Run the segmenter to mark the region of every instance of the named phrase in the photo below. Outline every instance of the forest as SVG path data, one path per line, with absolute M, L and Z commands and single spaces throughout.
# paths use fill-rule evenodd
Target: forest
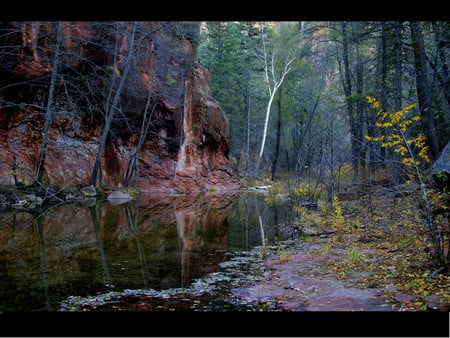
M 255 188 L 266 189 L 268 202 L 276 204 L 280 198 L 288 198 L 298 221 L 288 226 L 290 232 L 307 241 L 322 241 L 321 253 L 332 251 L 334 245 L 346 243 L 349 247 L 347 264 L 326 266 L 342 277 L 347 269 L 362 265 L 380 278 L 365 283 L 404 285 L 404 292 L 415 296 L 403 304 L 402 310 L 447 309 L 449 301 L 450 227 L 449 209 L 450 189 L 450 23 L 446 21 L 304 21 L 300 22 L 214 21 L 137 22 L 3 22 L 0 27 L 0 163 L 2 209 L 27 207 L 31 203 L 20 196 L 31 191 L 42 201 L 61 202 L 119 190 L 133 199 L 141 191 L 182 193 Z M 372 255 L 386 255 L 386 260 L 371 264 Z M 278 256 L 290 261 L 278 242 Z M 442 295 L 436 305 L 429 296 L 434 293 Z
M 409 222 L 419 222 L 429 237 L 425 241 L 432 244 L 431 257 L 435 264 L 431 276 L 447 270 L 449 255 L 448 247 L 449 161 L 450 115 L 449 87 L 450 27 L 448 22 L 393 21 L 373 22 L 363 21 L 307 22 L 208 22 L 201 25 L 199 53 L 200 62 L 210 71 L 212 94 L 220 103 L 230 120 L 231 136 L 231 158 L 238 167 L 242 182 L 263 178 L 274 183 L 272 189 L 290 190 L 290 197 L 314 200 L 324 192 L 334 211 L 341 201 L 362 199 L 359 209 L 369 208 L 367 218 L 380 222 L 380 213 L 392 207 L 390 222 L 395 223 L 392 215 L 397 212 L 405 228 Z M 376 187 L 384 187 L 412 197 L 412 205 L 398 204 L 384 193 L 377 196 Z M 360 218 L 353 227 L 360 229 Z
M 425 136 L 430 160 L 434 162 L 449 139 L 448 56 L 448 22 L 345 22 L 258 23 L 216 22 L 203 24 L 199 52 L 200 61 L 210 71 L 213 96 L 219 101 L 231 123 L 232 140 L 231 155 L 239 167 L 241 176 L 257 175 L 259 169 L 270 174 L 272 180 L 285 174 L 300 175 L 307 168 L 320 178 L 328 168 L 338 168 L 350 163 L 357 178 L 367 169 L 373 170 L 389 166 L 390 178 L 395 181 L 402 176 L 401 169 L 392 164 L 400 157 L 379 142 L 366 138 L 385 135 L 392 130 L 378 126 L 376 111 L 367 100 L 367 96 L 374 97 L 380 102 L 380 108 L 392 114 L 415 102 L 415 110 L 402 118 L 420 114 L 421 122 L 411 126 L 408 137 L 415 137 L 420 131 Z

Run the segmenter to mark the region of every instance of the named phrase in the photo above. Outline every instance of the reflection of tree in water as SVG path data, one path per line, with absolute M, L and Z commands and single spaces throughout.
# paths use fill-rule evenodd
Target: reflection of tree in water
M 171 196 L 140 198 L 121 205 L 111 205 L 102 201 L 97 201 L 93 207 L 79 204 L 64 205 L 46 212 L 38 219 L 37 213 L 21 212 L 9 212 L 0 214 L 0 222 L 3 226 L 0 236 L 1 252 L 4 256 L 4 269 L 0 271 L 2 295 L 5 301 L 1 310 L 13 308 L 18 310 L 43 309 L 55 310 L 60 300 L 70 296 L 94 294 L 112 288 L 116 291 L 124 289 L 147 288 L 159 290 L 190 286 L 193 281 L 219 270 L 219 264 L 225 260 L 227 252 L 246 250 L 255 245 L 261 245 L 261 230 L 258 219 L 257 206 L 262 219 L 265 236 L 270 238 L 273 212 L 264 205 L 264 199 L 241 202 L 250 210 L 240 209 L 242 218 L 236 218 L 238 196 L 218 195 L 209 196 Z M 236 235 L 236 231 L 245 231 Z
M 112 286 L 112 280 L 103 246 L 103 243 L 100 232 L 100 225 L 101 205 L 98 214 L 97 212 L 97 208 L 95 203 L 94 205 L 90 207 L 91 218 L 94 229 L 96 241 L 98 247 L 101 260 L 103 281 L 104 285 L 109 287 Z
M 27 266 L 26 261 L 23 257 L 21 253 L 17 239 L 17 234 L 19 230 L 18 228 L 17 230 L 17 215 L 14 211 L 13 217 L 11 223 L 11 236 L 8 241 L 5 249 L 12 254 L 15 259 L 16 266 L 20 267 L 21 268 L 26 268 Z
M 43 231 L 42 224 L 42 214 L 34 218 L 34 228 L 37 236 L 39 248 L 40 264 L 41 271 L 42 277 L 42 282 L 44 293 L 45 305 L 45 309 L 49 311 L 51 310 L 49 298 L 49 274 L 47 260 L 46 252 L 46 248 Z
M 231 227 L 230 232 L 230 242 L 233 251 L 248 250 L 256 246 L 271 244 L 275 243 L 275 238 L 280 240 L 285 239 L 287 234 L 283 233 L 280 229 L 282 225 L 289 222 L 289 218 L 287 202 L 281 201 L 275 205 L 268 204 L 265 200 L 265 194 L 258 192 L 242 192 L 240 195 L 235 207 L 231 210 L 228 216 L 228 221 Z
M 125 209 L 127 221 L 129 229 L 133 236 L 136 242 L 140 264 L 141 270 L 140 268 L 144 287 L 147 287 L 147 280 L 150 280 L 151 276 L 149 269 L 148 271 L 148 266 L 144 248 L 139 237 L 138 226 L 138 220 L 139 216 L 138 209 L 132 201 L 125 204 Z

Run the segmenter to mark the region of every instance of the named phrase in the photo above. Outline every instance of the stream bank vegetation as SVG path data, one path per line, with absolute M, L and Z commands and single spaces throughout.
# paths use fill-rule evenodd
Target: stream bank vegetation
M 388 296 L 402 305 L 401 310 L 427 310 L 435 307 L 441 310 L 448 310 L 450 277 L 442 267 L 435 252 L 435 246 L 423 218 L 418 211 L 417 200 L 413 194 L 418 193 L 408 185 L 394 187 L 370 186 L 358 199 L 338 201 L 339 205 L 334 212 L 325 207 L 325 202 L 319 200 L 320 209 L 306 212 L 300 216 L 299 222 L 289 225 L 300 240 L 321 245 L 308 253 L 314 255 L 329 255 L 335 252 L 343 258 L 339 260 L 331 259 L 321 263 L 320 269 L 324 275 L 347 281 L 351 280 L 353 284 L 361 288 L 385 288 L 388 294 L 391 286 L 395 286 L 400 293 L 393 293 Z M 448 236 L 448 220 L 437 214 L 434 221 L 436 228 L 442 231 L 442 235 Z
M 361 184 L 355 184 L 353 166 L 343 165 L 338 172 L 333 172 L 322 183 L 309 178 L 298 181 L 288 180 L 276 182 L 268 188 L 267 201 L 276 204 L 279 199 L 287 198 L 291 201 L 292 222 L 286 225 L 292 235 L 303 241 L 320 245 L 308 253 L 314 255 L 339 254 L 342 259 L 328 259 L 316 267 L 326 276 L 348 281 L 360 288 L 382 288 L 386 290 L 386 298 L 392 300 L 392 309 L 419 311 L 436 310 L 445 311 L 449 310 L 450 295 L 449 291 L 450 281 L 449 267 L 450 259 L 449 241 L 450 220 L 449 216 L 450 194 L 445 187 L 437 185 L 429 171 L 430 161 L 424 135 L 409 133 L 416 123 L 420 122 L 420 116 L 411 113 L 414 103 L 392 114 L 380 109 L 380 103 L 376 98 L 367 97 L 368 103 L 376 110 L 379 118 L 375 124 L 385 131 L 379 136 L 365 136 L 369 142 L 380 142 L 382 147 L 392 149 L 398 156 L 395 164 L 401 170 L 402 180 L 401 184 L 392 184 L 386 171 L 381 169 L 371 172 Z M 289 255 L 280 246 L 277 252 L 280 262 L 289 262 Z M 364 173 L 369 171 L 359 168 L 360 172 Z M 329 185 L 336 184 L 337 188 Z
M 423 206 L 420 187 L 405 183 L 400 185 L 390 186 L 371 184 L 358 191 L 349 189 L 344 193 L 337 192 L 333 200 L 334 209 L 329 208 L 331 203 L 328 197 L 324 195 L 317 199 L 317 208 L 305 208 L 299 199 L 294 200 L 292 210 L 298 209 L 291 223 L 283 226 L 299 241 L 318 245 L 307 253 L 314 256 L 330 256 L 314 268 L 320 272 L 319 276 L 330 277 L 349 282 L 360 288 L 381 288 L 386 290 L 386 297 L 394 302 L 393 310 L 404 310 L 421 311 L 434 310 L 447 311 L 450 300 L 450 276 L 448 272 L 448 218 L 440 212 L 442 208 L 446 209 L 449 202 L 448 194 L 436 190 L 431 186 L 427 186 L 430 202 L 431 225 Z M 277 254 L 281 263 L 290 261 L 290 254 L 282 243 L 277 243 Z M 266 198 L 275 204 L 281 196 L 278 183 L 278 193 L 274 194 L 275 189 L 270 189 Z M 351 176 L 341 178 L 344 186 L 352 187 Z M 332 259 L 336 254 L 341 259 Z M 392 292 L 392 287 L 396 287 L 396 292 Z
M 448 51 L 450 26 L 447 22 L 421 22 L 324 21 L 320 22 L 207 22 L 202 32 L 199 52 L 203 63 L 210 70 L 212 92 L 227 113 L 233 135 L 230 156 L 239 167 L 243 187 L 250 185 L 266 187 L 268 201 L 275 203 L 282 198 L 291 202 L 292 222 L 283 226 L 298 240 L 321 243 L 317 250 L 323 253 L 341 248 L 346 259 L 338 262 L 329 259 L 324 271 L 350 278 L 357 266 L 372 277 L 359 280 L 364 287 L 394 285 L 404 290 L 405 295 L 393 293 L 392 297 L 403 301 L 403 309 L 427 310 L 435 307 L 430 300 L 439 296 L 441 309 L 448 305 L 449 247 L 449 211 L 448 158 L 443 158 L 444 165 L 433 175 L 434 166 L 442 156 L 450 135 Z M 278 85 L 274 98 L 265 88 Z M 267 60 L 271 60 L 271 79 L 267 80 Z M 280 250 L 283 261 L 289 262 L 285 249 Z M 293 49 L 297 57 L 290 63 Z

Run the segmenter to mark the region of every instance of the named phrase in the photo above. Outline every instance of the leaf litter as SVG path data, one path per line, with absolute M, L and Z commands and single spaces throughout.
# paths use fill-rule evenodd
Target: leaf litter
M 227 254 L 227 260 L 220 264 L 220 270 L 195 281 L 190 287 L 162 290 L 125 290 L 121 292 L 110 292 L 88 297 L 70 297 L 61 303 L 60 311 L 306 311 L 448 311 L 450 296 L 450 276 L 445 273 L 433 275 L 434 267 L 430 263 L 429 253 L 431 244 L 427 238 L 427 231 L 417 214 L 413 199 L 409 196 L 388 195 L 384 190 L 356 200 L 340 202 L 343 211 L 344 225 L 341 233 L 336 233 L 329 222 L 325 221 L 314 225 L 314 231 L 308 231 L 307 236 L 302 230 L 309 224 L 302 224 L 302 229 L 294 229 L 288 224 L 282 231 L 293 233 L 292 238 L 274 245 L 256 247 L 250 251 Z

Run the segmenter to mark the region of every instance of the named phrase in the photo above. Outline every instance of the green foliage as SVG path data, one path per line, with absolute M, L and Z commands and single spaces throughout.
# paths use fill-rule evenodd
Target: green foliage
M 263 180 L 247 178 L 244 178 L 240 180 L 240 186 L 243 188 L 249 188 L 257 186 L 266 185 L 267 183 L 267 182 Z
M 308 243 L 312 243 L 313 240 L 313 236 L 309 235 L 311 234 L 307 234 L 302 232 L 298 235 L 298 239 L 301 241 L 304 241 Z
M 438 179 L 445 180 L 445 181 L 448 180 L 448 177 L 446 173 L 442 172 L 438 172 L 437 174 L 436 172 L 436 176 Z
M 114 66 L 112 65 L 108 65 L 106 66 L 105 67 L 105 72 L 110 73 L 114 72 Z
M 252 96 L 251 109 L 255 109 L 258 101 L 256 93 L 263 92 L 255 86 L 258 80 L 257 69 L 258 60 L 255 51 L 259 45 L 259 32 L 251 23 L 243 22 L 214 22 L 206 22 L 205 30 L 202 31 L 201 42 L 199 46 L 199 59 L 201 64 L 210 71 L 210 84 L 212 96 L 218 101 L 222 109 L 226 114 L 230 123 L 230 128 L 233 132 L 230 155 L 239 158 L 246 129 L 246 114 L 248 110 L 247 103 L 248 97 Z M 252 125 L 256 125 L 257 121 L 252 114 L 251 121 Z
M 350 262 L 353 263 L 363 262 L 367 261 L 366 257 L 363 255 L 357 247 L 353 247 L 349 252 L 348 255 Z
M 267 194 L 265 198 L 265 200 L 268 204 L 273 205 L 277 204 L 277 203 L 282 201 L 283 200 L 279 198 L 288 194 L 288 188 L 285 182 L 278 181 L 276 182 L 272 182 L 272 183 L 267 190 Z
M 412 288 L 417 288 L 421 285 L 420 284 L 419 280 L 415 278 L 408 282 L 408 286 Z
M 268 189 L 268 193 L 274 195 L 285 194 L 288 192 L 288 188 L 285 182 L 277 181 L 278 182 L 273 182 L 269 188 Z
M 210 71 L 212 96 L 217 100 L 228 118 L 232 132 L 230 155 L 238 159 L 243 158 L 243 151 L 247 152 L 251 159 L 252 152 L 256 153 L 260 145 L 260 139 L 254 136 L 260 133 L 264 119 L 264 114 L 268 100 L 267 85 L 264 70 L 263 47 L 261 37 L 260 24 L 253 22 L 215 22 L 206 22 L 206 27 L 202 32 L 202 36 L 199 52 L 200 63 Z M 305 87 L 303 81 L 300 85 L 299 80 L 311 82 L 308 76 L 313 73 L 310 63 L 298 57 L 298 62 L 292 65 L 292 71 L 283 83 L 283 94 L 276 97 L 272 108 L 274 111 L 280 99 L 282 124 L 287 126 L 303 122 L 296 115 L 304 114 L 304 110 L 299 109 L 298 97 L 306 97 L 298 90 Z M 268 25 L 264 26 L 265 41 L 267 50 L 275 53 L 274 64 L 274 70 L 278 74 L 290 51 L 296 50 L 298 46 L 308 46 L 299 42 L 302 37 L 299 23 L 279 22 L 273 27 Z M 290 133 L 282 130 L 280 142 L 282 149 L 286 149 L 292 157 L 296 156 L 296 148 Z M 274 154 L 274 136 L 275 129 L 270 125 L 266 150 L 270 162 Z M 247 150 L 247 129 L 249 129 L 250 138 Z M 307 53 L 302 49 L 296 55 L 303 55 Z M 277 119 L 271 118 L 270 124 L 274 123 Z
M 176 84 L 177 82 L 176 77 L 171 73 L 173 72 L 169 71 L 168 70 L 166 79 L 165 84 L 168 87 L 170 87 Z
M 301 200 L 319 200 L 322 196 L 323 198 L 322 192 L 323 194 L 322 190 L 323 186 L 320 184 L 316 182 L 299 182 L 299 184 L 295 187 L 294 192 L 294 197 Z
M 277 254 L 279 258 L 280 263 L 286 263 L 290 261 L 291 259 L 291 258 L 287 252 L 285 246 L 282 244 L 280 242 L 277 237 L 274 238 L 277 249 Z
M 448 193 L 450 194 L 449 190 L 448 192 L 450 185 L 450 181 L 447 173 L 441 172 L 439 172 L 435 174 L 436 181 L 437 180 L 442 188 L 443 193 Z
M 415 236 L 414 235 L 410 235 L 405 238 L 401 239 L 398 243 L 398 245 L 400 248 L 404 248 L 409 246 L 413 244 L 415 240 Z
M 172 23 L 176 37 L 185 40 L 189 40 L 196 49 L 200 41 L 200 22 L 196 21 L 174 21 Z
M 133 199 L 139 196 L 140 194 L 140 192 L 136 189 L 131 187 L 127 187 L 125 191 L 129 196 Z
M 342 236 L 344 230 L 345 220 L 342 213 L 342 208 L 336 195 L 333 197 L 334 201 L 333 199 L 334 210 L 330 218 L 330 222 L 332 226 L 333 229 L 335 229 L 339 236 Z

